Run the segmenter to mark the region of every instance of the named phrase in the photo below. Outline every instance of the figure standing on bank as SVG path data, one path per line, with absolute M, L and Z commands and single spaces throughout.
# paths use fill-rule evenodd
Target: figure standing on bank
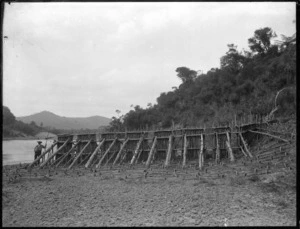
M 34 153 L 34 160 L 36 160 L 36 158 L 37 158 L 41 155 L 43 147 L 44 148 L 46 147 L 40 143 L 42 143 L 42 141 L 38 141 L 38 145 L 35 146 L 34 151 L 35 155 Z M 39 162 L 36 163 L 39 164 Z

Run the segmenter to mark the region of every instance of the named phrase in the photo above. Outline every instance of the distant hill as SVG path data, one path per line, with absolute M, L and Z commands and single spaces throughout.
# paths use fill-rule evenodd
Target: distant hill
M 55 128 L 58 129 L 96 129 L 100 127 L 101 126 L 106 126 L 110 124 L 111 119 L 105 117 L 99 116 L 93 116 L 84 118 L 78 117 L 65 117 L 59 116 L 51 112 L 47 111 L 42 111 L 42 112 L 27 116 L 20 117 L 16 117 L 16 119 L 21 121 L 25 123 L 29 123 L 34 122 L 39 126 L 49 127 Z

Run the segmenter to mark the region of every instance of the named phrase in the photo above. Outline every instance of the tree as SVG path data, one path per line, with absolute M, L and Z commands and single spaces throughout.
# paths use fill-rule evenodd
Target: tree
M 248 39 L 249 47 L 252 51 L 257 53 L 259 54 L 263 54 L 268 52 L 271 46 L 271 39 L 277 36 L 275 32 L 270 28 L 269 27 L 265 27 L 257 30 L 254 32 L 254 36 L 253 37 Z
M 4 106 L 3 107 L 3 125 L 9 125 L 14 124 L 15 120 L 15 116 L 13 115 L 8 107 Z
M 180 79 L 181 79 L 183 83 L 193 81 L 197 76 L 197 72 L 186 67 L 179 67 L 176 69 L 177 75 Z
M 227 51 L 225 56 L 221 57 L 220 61 L 221 69 L 225 69 L 226 68 L 230 70 L 232 72 L 236 73 L 242 69 L 245 63 L 246 57 L 241 54 L 241 53 L 237 51 L 237 46 L 233 44 L 228 44 L 229 51 L 228 52 Z

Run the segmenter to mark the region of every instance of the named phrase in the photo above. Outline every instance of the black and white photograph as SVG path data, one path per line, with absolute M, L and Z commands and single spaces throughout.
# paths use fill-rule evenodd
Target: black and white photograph
M 298 226 L 296 203 L 297 184 L 296 147 L 297 106 L 296 97 L 296 2 L 134 2 L 6 1 L 1 3 L 2 27 L 2 100 L 3 107 L 2 136 L 2 227 L 190 227 Z

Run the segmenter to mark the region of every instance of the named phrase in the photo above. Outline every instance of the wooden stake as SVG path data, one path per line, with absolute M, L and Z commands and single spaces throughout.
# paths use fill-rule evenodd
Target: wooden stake
M 105 140 L 106 139 L 103 139 L 96 148 L 90 157 L 88 161 L 85 165 L 85 168 L 88 168 L 90 165 L 92 161 L 96 155 L 99 151 L 100 147 L 104 144 Z
M 249 157 L 248 156 L 245 152 L 241 146 L 240 147 L 240 148 L 242 152 L 245 156 L 245 157 Z
M 70 140 L 69 138 L 67 141 L 65 141 L 63 145 L 53 154 L 52 155 L 50 158 L 40 165 L 40 168 L 44 167 L 50 159 L 63 149 L 67 144 Z
M 130 164 L 131 165 L 134 163 L 139 151 L 139 149 L 143 141 L 143 136 L 141 136 L 137 144 L 132 158 Z
M 111 149 L 113 147 L 117 140 L 117 138 L 115 138 L 109 147 L 105 152 L 104 154 L 96 166 L 97 169 L 99 167 L 106 156 Z
M 129 139 L 128 137 L 123 143 L 115 159 L 113 163 L 113 165 L 115 165 L 122 153 L 122 152 L 126 145 Z
M 244 139 L 240 131 L 239 134 L 239 135 L 244 147 L 246 152 L 248 153 L 251 158 L 253 157 L 250 151 L 248 150 L 247 145 L 247 144 Z
M 204 160 L 203 153 L 204 143 L 203 134 L 201 134 L 200 142 L 200 146 L 199 161 L 199 169 L 202 170 L 204 165 Z
M 171 135 L 170 134 L 169 139 L 167 154 L 165 163 L 165 167 L 169 166 L 170 161 L 171 157 L 172 149 L 172 142 L 173 136 Z
M 231 162 L 234 162 L 234 157 L 230 142 L 230 137 L 228 132 L 226 132 L 227 139 L 226 144 L 230 159 Z
M 80 139 L 77 143 L 76 141 L 76 145 L 75 143 L 74 146 L 66 153 L 60 158 L 57 160 L 59 160 L 56 165 L 55 167 L 57 168 L 64 160 L 74 149 L 81 141 Z
M 157 137 L 156 135 L 152 144 L 151 149 L 149 153 L 149 155 L 146 163 L 146 167 L 149 167 L 151 160 L 155 147 L 157 143 Z
M 76 158 L 75 156 L 75 158 L 71 164 L 68 168 L 69 169 L 71 169 L 74 165 L 76 162 L 80 157 L 88 146 L 89 146 L 92 141 L 92 139 L 89 140 L 89 141 L 83 148 L 77 156 Z
M 266 135 L 273 138 L 278 139 L 287 143 L 290 143 L 288 140 L 275 136 L 268 133 L 267 133 L 256 131 L 249 130 L 249 132 L 256 133 L 264 135 Z
M 184 143 L 183 150 L 184 148 L 183 155 L 183 167 L 187 166 L 186 165 L 186 161 L 187 147 L 187 137 L 185 133 L 184 138 Z
M 27 167 L 30 168 L 37 162 L 47 153 L 54 148 L 55 145 L 57 145 L 58 141 L 57 141 L 54 143 L 46 150 L 38 157 Z
M 219 143 L 218 134 L 217 133 L 215 134 L 216 140 L 216 163 L 218 164 L 220 161 L 220 152 Z

